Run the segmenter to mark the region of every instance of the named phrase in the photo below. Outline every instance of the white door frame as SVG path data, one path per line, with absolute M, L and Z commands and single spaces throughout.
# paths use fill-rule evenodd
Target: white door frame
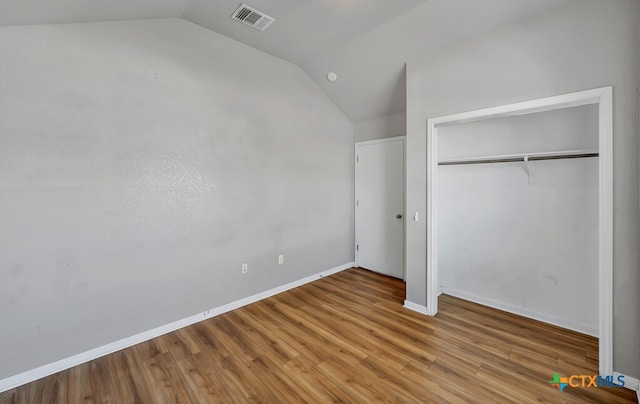
M 599 372 L 603 375 L 613 375 L 613 323 L 613 193 L 613 88 L 609 86 L 600 88 L 473 111 L 428 119 L 427 124 L 427 314 L 434 316 L 438 309 L 438 258 L 437 254 L 438 216 L 437 196 L 438 172 L 438 130 L 440 126 L 472 122 L 482 120 L 554 110 L 584 105 L 594 104 L 598 106 L 599 116 L 599 259 L 598 267 L 599 317 Z
M 403 174 L 406 180 L 406 135 L 379 139 L 367 141 L 355 142 L 354 147 L 354 218 L 354 247 L 356 267 L 359 267 L 358 255 L 358 246 L 359 242 L 358 237 L 358 210 L 357 208 L 359 189 L 357 178 L 357 169 L 358 147 L 361 146 L 384 143 L 396 141 L 402 141 L 405 149 L 404 152 L 404 159 L 405 163 L 403 169 Z M 406 223 L 404 228 L 405 234 L 403 234 L 403 280 L 406 280 L 406 253 Z M 403 220 L 406 222 L 405 208 L 406 202 L 406 187 L 405 185 L 403 198 L 405 202 L 403 205 Z

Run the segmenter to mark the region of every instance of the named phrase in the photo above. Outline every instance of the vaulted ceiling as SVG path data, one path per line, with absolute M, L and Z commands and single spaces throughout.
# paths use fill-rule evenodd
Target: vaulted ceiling
M 353 122 L 405 111 L 404 63 L 425 53 L 533 15 L 545 12 L 574 0 L 243 0 L 249 5 L 275 18 L 276 22 L 263 33 L 229 18 L 242 0 L 57 0 L 53 1 L 31 0 L 0 0 L 0 25 L 23 25 L 165 18 L 182 18 L 298 65 L 321 87 Z M 337 73 L 339 79 L 335 82 L 326 81 L 326 74 L 331 71 Z

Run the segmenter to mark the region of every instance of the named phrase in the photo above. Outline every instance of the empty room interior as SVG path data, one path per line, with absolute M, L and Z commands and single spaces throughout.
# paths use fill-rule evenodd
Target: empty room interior
M 0 0 L 0 404 L 55 402 L 165 403 L 270 402 L 639 402 L 640 391 L 640 0 L 129 0 L 95 1 L 79 0 Z

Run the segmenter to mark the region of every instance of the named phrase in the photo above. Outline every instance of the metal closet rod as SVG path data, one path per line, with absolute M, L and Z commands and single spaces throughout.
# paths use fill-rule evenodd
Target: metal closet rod
M 443 160 L 439 161 L 438 165 L 442 166 L 451 165 L 478 164 L 494 163 L 515 162 L 538 161 L 546 160 L 569 159 L 579 158 L 598 157 L 600 152 L 587 150 L 572 150 L 570 151 L 539 153 L 501 155 L 481 157 L 464 158 Z

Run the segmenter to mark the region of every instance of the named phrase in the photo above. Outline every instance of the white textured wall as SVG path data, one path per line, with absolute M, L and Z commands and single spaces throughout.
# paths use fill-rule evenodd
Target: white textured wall
M 470 40 L 435 54 L 430 54 L 407 64 L 407 216 L 418 210 L 423 218 L 426 212 L 426 122 L 428 118 L 610 85 L 614 86 L 614 370 L 640 378 L 640 318 L 637 310 L 640 291 L 640 262 L 638 150 L 638 136 L 636 90 L 640 82 L 639 38 L 636 31 L 640 21 L 639 2 L 635 0 L 580 0 L 554 11 Z M 418 304 L 426 304 L 426 222 L 407 221 L 407 299 Z
M 159 326 L 353 260 L 353 126 L 300 69 L 288 63 L 181 20 L 150 21 L 0 28 L 0 339 L 0 379 Z M 249 262 L 249 274 L 241 276 L 240 263 Z M 284 266 L 276 265 L 280 252 L 286 255 Z
M 522 162 L 440 166 L 439 171 L 438 191 L 439 205 L 438 277 L 442 291 L 598 336 L 598 158 L 563 160 L 535 161 L 528 163 L 533 175 L 529 178 Z M 477 156 L 569 150 L 598 150 L 598 109 L 593 105 L 442 127 L 439 131 L 439 154 L 441 159 Z
M 354 141 L 357 142 L 381 139 L 391 137 L 406 135 L 406 113 L 398 113 L 400 114 L 387 115 L 369 120 L 354 123 Z

